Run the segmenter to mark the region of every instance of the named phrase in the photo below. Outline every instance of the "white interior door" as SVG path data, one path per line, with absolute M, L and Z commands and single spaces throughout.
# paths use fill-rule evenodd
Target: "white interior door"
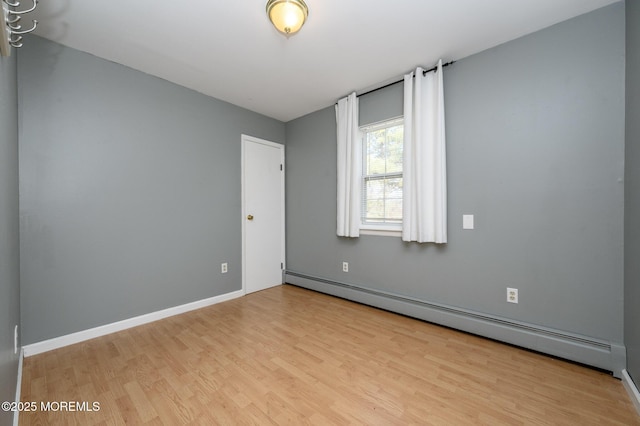
M 246 294 L 282 284 L 282 271 L 284 267 L 285 248 L 284 217 L 284 146 L 279 144 L 244 135 L 242 135 L 242 205 L 243 219 L 243 288 Z

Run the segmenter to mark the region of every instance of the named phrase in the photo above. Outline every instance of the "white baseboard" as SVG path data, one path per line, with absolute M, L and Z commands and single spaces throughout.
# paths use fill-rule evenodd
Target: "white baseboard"
M 23 347 L 24 356 L 27 357 L 95 338 L 141 325 L 156 321 L 165 318 L 230 300 L 243 296 L 245 291 L 239 290 L 221 295 L 150 313 L 109 324 L 58 337 L 27 345 Z
M 22 370 L 23 366 L 24 351 L 25 350 L 21 349 L 19 359 L 17 377 L 16 388 L 15 401 L 18 406 L 21 399 Z M 19 426 L 19 414 L 20 410 L 16 410 L 14 413 L 13 426 Z
M 640 393 L 637 387 L 632 379 L 625 368 L 622 372 L 622 380 L 623 384 L 629 395 L 639 415 L 640 415 Z

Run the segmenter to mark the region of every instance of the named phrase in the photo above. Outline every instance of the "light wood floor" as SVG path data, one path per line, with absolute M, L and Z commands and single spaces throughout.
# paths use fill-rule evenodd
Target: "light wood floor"
M 21 412 L 20 425 L 193 424 L 368 424 L 434 424 L 443 425 L 490 424 L 640 425 L 640 420 L 620 381 L 604 373 L 467 334 L 287 285 L 25 359 L 23 368 L 22 401 L 75 401 L 100 402 L 100 412 Z

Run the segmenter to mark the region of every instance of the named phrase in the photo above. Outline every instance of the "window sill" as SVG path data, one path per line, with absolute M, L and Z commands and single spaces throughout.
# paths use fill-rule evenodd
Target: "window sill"
M 361 225 L 360 230 L 360 234 L 363 235 L 389 236 L 392 237 L 402 237 L 402 232 L 401 228 L 391 227 L 378 226 L 366 225 Z

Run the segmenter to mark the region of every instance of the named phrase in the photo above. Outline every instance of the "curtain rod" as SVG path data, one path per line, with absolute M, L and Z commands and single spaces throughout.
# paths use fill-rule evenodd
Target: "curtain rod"
M 376 91 L 383 89 L 402 82 L 404 81 L 404 77 L 402 80 L 400 80 L 386 84 L 386 85 L 376 88 L 360 94 L 356 95 L 356 97 L 358 97 L 369 94 Z M 437 66 L 434 67 L 427 70 L 423 70 L 423 75 L 427 75 L 425 74 L 429 72 L 435 71 L 437 70 Z M 448 66 L 455 63 L 457 61 L 451 61 L 441 65 L 444 67 Z

